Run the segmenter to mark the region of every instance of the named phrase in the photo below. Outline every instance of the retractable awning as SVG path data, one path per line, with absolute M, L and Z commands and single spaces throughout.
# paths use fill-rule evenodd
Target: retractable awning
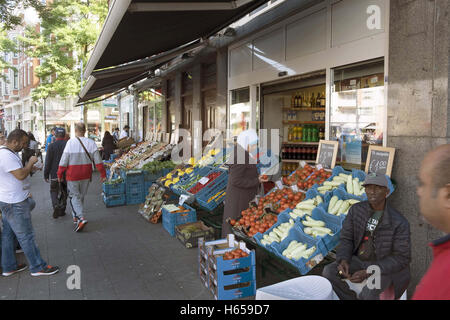
M 153 73 L 153 71 L 182 53 L 195 49 L 204 45 L 199 41 L 195 41 L 193 42 L 175 49 L 152 57 L 115 67 L 97 71 L 94 71 L 89 77 L 85 85 L 81 91 L 77 103 L 77 105 L 104 95 L 111 94 L 129 86 L 130 85 L 139 81 L 145 79 Z
M 87 80 L 93 71 L 142 59 L 176 48 L 201 38 L 209 37 L 257 8 L 269 0 L 237 0 L 233 1 L 221 0 L 197 0 L 193 1 L 183 0 L 115 0 L 112 4 L 103 28 L 85 70 L 84 76 Z

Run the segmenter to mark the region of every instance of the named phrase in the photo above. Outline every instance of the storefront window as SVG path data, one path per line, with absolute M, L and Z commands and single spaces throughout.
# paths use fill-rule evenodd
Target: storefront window
M 353 168 L 364 169 L 368 148 L 371 145 L 383 145 L 383 134 L 385 111 L 384 74 L 384 60 L 378 60 L 354 66 L 350 66 L 343 68 L 337 68 L 332 71 L 333 83 L 331 95 L 330 132 L 330 139 L 340 141 L 337 161 L 344 167 L 349 169 Z
M 233 90 L 231 93 L 230 119 L 230 128 L 233 136 L 238 136 L 241 132 L 246 130 L 250 128 L 251 115 L 250 92 L 248 87 L 241 89 Z

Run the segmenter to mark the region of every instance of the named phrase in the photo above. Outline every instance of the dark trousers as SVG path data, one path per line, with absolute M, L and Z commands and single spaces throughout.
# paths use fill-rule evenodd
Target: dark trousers
M 56 180 L 51 180 L 50 186 L 50 190 L 52 205 L 54 210 L 60 210 L 61 212 L 65 212 L 67 201 L 67 197 L 68 193 L 67 188 L 67 183 L 64 181 L 60 183 Z M 62 193 L 62 197 L 61 202 L 58 198 L 58 197 L 61 191 Z
M 380 294 L 388 288 L 392 283 L 392 277 L 388 275 L 381 274 L 380 283 L 381 281 L 380 289 L 369 289 L 366 284 L 357 297 L 355 291 L 351 290 L 347 283 L 339 276 L 337 266 L 338 268 L 338 262 L 334 262 L 324 267 L 323 271 L 322 276 L 326 278 L 331 282 L 333 289 L 338 296 L 342 300 L 379 300 Z M 367 263 L 362 262 L 357 256 L 353 256 L 350 264 L 349 271 L 351 275 L 357 271 L 366 270 Z

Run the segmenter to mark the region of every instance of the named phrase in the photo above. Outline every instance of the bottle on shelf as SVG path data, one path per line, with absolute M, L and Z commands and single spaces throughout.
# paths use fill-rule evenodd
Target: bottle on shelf
M 291 108 L 295 107 L 296 98 L 295 94 L 292 94 L 291 97 L 291 104 L 290 106 Z
M 289 126 L 288 133 L 288 142 L 291 142 L 292 140 L 292 128 L 293 127 Z
M 326 100 L 325 93 L 323 90 L 320 101 L 320 107 L 325 108 L 326 104 Z
M 312 142 L 318 142 L 319 140 L 319 131 L 317 126 L 315 126 L 314 125 L 313 130 Z
M 321 106 L 321 94 L 319 91 L 317 94 L 315 105 L 316 108 L 320 108 Z
M 319 140 L 324 140 L 325 138 L 325 129 L 324 127 L 320 127 L 319 132 Z
M 310 103 L 310 108 L 311 108 L 315 107 L 316 103 L 316 99 L 314 95 L 314 93 L 311 94 Z

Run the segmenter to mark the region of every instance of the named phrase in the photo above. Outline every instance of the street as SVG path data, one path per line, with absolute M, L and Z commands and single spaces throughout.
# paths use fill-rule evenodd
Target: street
M 50 197 L 49 185 L 44 182 L 42 171 L 32 177 L 32 194 L 37 204 L 32 214 L 36 240 L 44 260 L 51 265 L 60 267 L 60 272 L 55 275 L 46 277 L 32 277 L 28 269 L 11 277 L 0 277 L 0 300 L 11 300 L 106 299 L 138 299 L 183 300 L 214 299 L 211 293 L 202 285 L 198 275 L 197 248 L 186 249 L 176 238 L 172 238 L 160 224 L 154 225 L 143 219 L 137 212 L 138 206 L 126 206 L 111 208 L 106 208 L 101 199 L 101 187 L 98 171 L 94 174 L 85 203 L 86 207 L 85 216 L 89 223 L 82 232 L 75 234 L 70 209 L 66 209 L 66 216 L 53 220 Z M 81 288 L 69 290 L 67 285 L 73 272 L 67 273 L 68 266 L 79 266 L 81 273 Z M 17 254 L 18 261 L 27 263 L 24 253 Z

